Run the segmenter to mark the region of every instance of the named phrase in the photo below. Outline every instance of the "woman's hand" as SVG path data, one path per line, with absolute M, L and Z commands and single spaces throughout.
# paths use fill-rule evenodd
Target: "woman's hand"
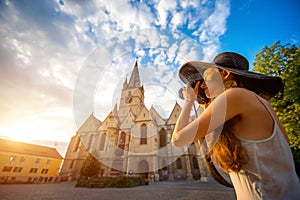
M 196 99 L 198 95 L 198 89 L 200 85 L 200 81 L 199 80 L 196 84 L 194 90 L 188 82 L 185 87 L 184 87 L 182 92 L 183 94 L 184 99 L 188 102 L 194 102 Z
M 200 81 L 198 81 L 195 86 L 194 91 L 194 92 L 196 96 L 196 98 L 197 98 L 200 85 Z

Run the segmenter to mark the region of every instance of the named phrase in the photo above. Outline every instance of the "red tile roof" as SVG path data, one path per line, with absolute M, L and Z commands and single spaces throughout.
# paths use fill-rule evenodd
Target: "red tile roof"
M 45 157 L 62 159 L 62 157 L 55 148 L 54 148 L 43 146 L 32 144 L 26 143 L 3 139 L 0 138 L 0 152 L 6 152 L 22 154 L 37 156 Z

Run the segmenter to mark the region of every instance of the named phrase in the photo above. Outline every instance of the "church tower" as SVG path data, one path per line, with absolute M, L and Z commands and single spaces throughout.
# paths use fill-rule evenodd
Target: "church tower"
M 138 63 L 136 58 L 136 60 L 129 81 L 130 82 L 127 82 L 127 78 L 125 79 L 121 93 L 121 97 L 120 100 L 118 113 L 121 123 L 128 114 L 129 113 L 133 114 L 135 118 L 141 110 L 141 109 L 144 105 L 144 89 L 141 85 L 138 67 Z

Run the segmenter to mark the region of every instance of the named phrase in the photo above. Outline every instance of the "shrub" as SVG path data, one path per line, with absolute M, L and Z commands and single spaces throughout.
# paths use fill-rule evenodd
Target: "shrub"
M 82 180 L 78 181 L 75 187 L 81 187 L 100 188 L 104 188 L 102 187 L 111 188 L 123 188 L 134 187 L 139 186 L 143 184 L 143 181 L 141 177 L 133 177 L 120 176 L 116 177 L 106 177 L 96 178 L 92 178 L 88 180 Z

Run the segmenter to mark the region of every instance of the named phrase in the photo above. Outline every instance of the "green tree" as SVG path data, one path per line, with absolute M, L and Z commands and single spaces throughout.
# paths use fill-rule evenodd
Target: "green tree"
M 96 176 L 97 176 L 100 170 L 100 163 L 90 152 L 86 159 L 83 163 L 83 164 L 80 171 L 81 176 L 89 177 Z
M 297 163 L 300 163 L 299 153 L 300 147 L 300 125 L 299 121 L 300 115 L 300 46 L 296 46 L 290 44 L 282 45 L 279 40 L 269 47 L 265 46 L 256 56 L 255 62 L 253 64 L 254 66 L 253 71 L 254 71 L 269 75 L 277 76 L 281 77 L 284 83 L 284 87 L 280 93 L 276 96 L 270 100 L 271 105 L 273 106 L 279 118 L 286 130 L 290 141 L 290 146 L 294 154 L 294 158 Z
M 282 78 L 284 83 L 284 88 L 276 97 L 271 99 L 270 102 L 274 108 L 280 120 L 283 124 L 287 132 L 290 142 L 291 149 L 292 148 L 300 149 L 300 139 L 299 135 L 300 129 L 300 125 L 299 121 L 300 115 L 300 48 L 289 44 L 281 45 L 279 41 L 270 47 L 265 47 L 256 55 L 256 59 L 254 63 L 254 71 L 269 75 L 278 76 Z

